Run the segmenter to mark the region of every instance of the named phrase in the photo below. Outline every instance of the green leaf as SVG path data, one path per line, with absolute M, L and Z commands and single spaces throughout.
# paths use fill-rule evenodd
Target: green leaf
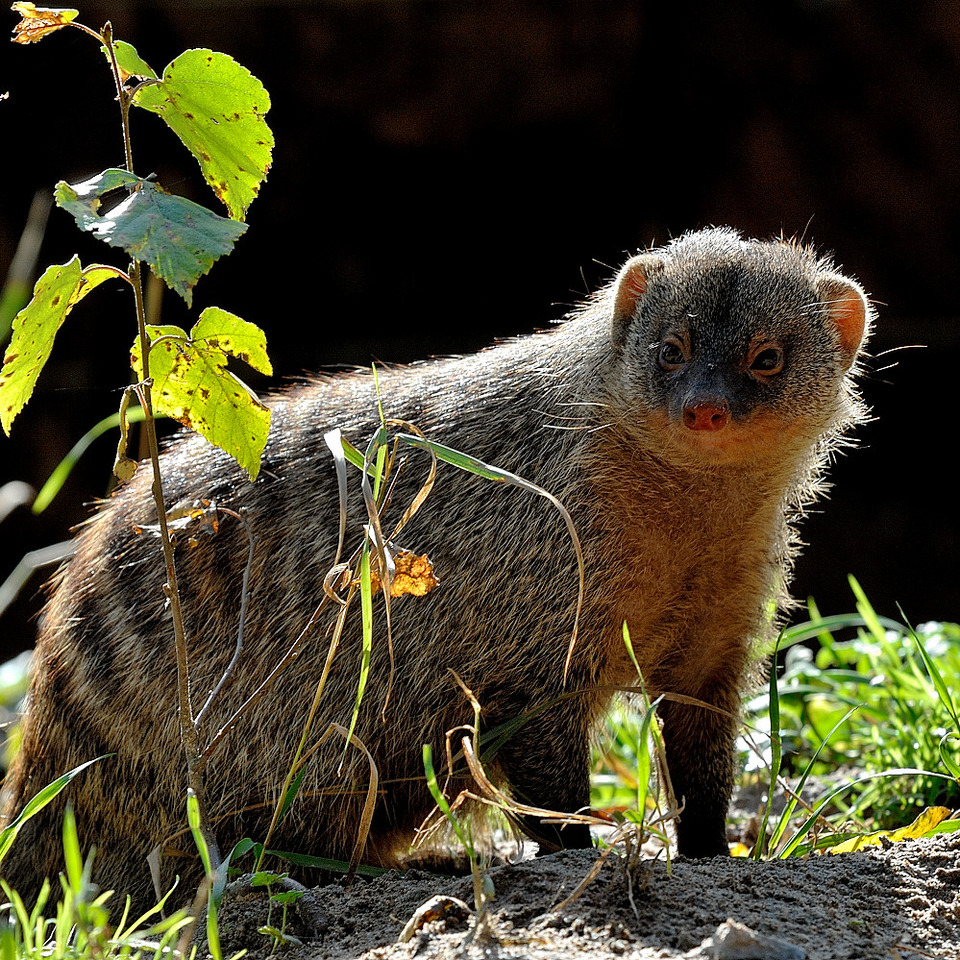
M 307 770 L 307 765 L 303 765 L 292 780 L 286 790 L 284 794 L 278 817 L 278 821 L 284 817 L 296 798 Z
M 371 574 L 370 565 L 370 542 L 366 541 L 361 554 L 360 574 L 362 637 L 361 663 L 354 708 L 344 748 L 345 753 L 354 733 L 364 692 L 369 678 L 372 653 L 373 624 Z
M 236 459 L 253 480 L 257 476 L 269 429 L 270 412 L 244 383 L 227 369 L 228 354 L 250 358 L 261 372 L 271 373 L 262 333 L 254 325 L 218 308 L 207 308 L 188 336 L 183 329 L 175 326 L 151 326 L 147 328 L 151 343 L 149 370 L 153 383 L 152 396 L 155 412 L 175 419 L 192 428 Z M 138 378 L 144 378 L 138 339 L 131 350 L 131 361 Z
M 131 77 L 135 77 L 146 80 L 156 80 L 157 76 L 155 72 L 139 55 L 136 49 L 130 43 L 118 40 L 113 42 L 113 49 L 121 75 L 123 81 Z M 106 47 L 102 47 L 103 52 L 110 60 Z
M 17 817 L 0 832 L 0 862 L 3 859 L 24 824 L 46 806 L 79 774 L 92 764 L 111 755 L 104 755 L 81 764 L 62 775 L 40 790 L 24 807 Z
M 270 895 L 271 900 L 281 905 L 287 905 L 295 902 L 305 896 L 307 890 L 293 890 L 275 893 Z
M 934 659 L 928 652 L 923 642 L 916 632 L 911 628 L 909 632 L 916 645 L 917 649 L 928 675 L 934 686 L 941 704 L 947 710 L 956 726 L 960 728 L 960 719 L 948 686 Z
M 960 742 L 960 736 L 953 733 L 949 733 L 942 737 L 939 743 L 939 750 L 941 761 L 944 765 L 952 777 L 960 783 L 960 765 L 954 758 L 950 751 L 950 744 Z
M 72 807 L 68 805 L 65 811 L 62 835 L 64 859 L 68 881 L 71 888 L 76 891 L 84 890 L 83 875 L 83 860 Z
M 8 436 L 13 421 L 32 395 L 38 378 L 50 354 L 56 333 L 73 306 L 103 281 L 119 274 L 115 269 L 98 266 L 83 269 L 76 255 L 67 264 L 49 267 L 36 283 L 32 300 L 14 318 L 12 335 L 0 374 L 0 422 Z
M 269 95 L 258 79 L 229 56 L 206 49 L 184 51 L 167 66 L 160 82 L 147 84 L 137 90 L 133 99 L 134 104 L 160 115 L 197 159 L 205 179 L 235 219 L 243 220 L 271 165 L 274 137 L 264 118 L 270 107 Z
M 235 242 L 247 229 L 246 224 L 219 216 L 202 206 L 184 198 L 167 194 L 158 185 L 118 169 L 109 169 L 81 184 L 69 185 L 62 181 L 56 186 L 56 202 L 74 216 L 79 226 L 113 246 L 122 248 L 136 260 L 148 263 L 155 273 L 184 298 L 188 305 L 192 303 L 192 289 L 202 275 L 209 271 L 215 260 L 231 251 Z M 104 215 L 99 213 L 100 199 L 111 190 L 136 183 L 138 188 Z
M 71 185 L 61 180 L 57 185 L 54 194 L 57 205 L 64 209 L 72 215 L 82 230 L 93 230 L 100 226 L 102 219 L 99 212 L 102 197 L 121 187 L 134 185 L 142 182 L 141 178 L 127 171 L 116 168 L 110 168 L 86 181 Z

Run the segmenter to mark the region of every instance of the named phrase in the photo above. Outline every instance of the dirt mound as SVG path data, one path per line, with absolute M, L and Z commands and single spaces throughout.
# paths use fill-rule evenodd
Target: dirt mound
M 294 916 L 290 929 L 304 941 L 283 951 L 284 960 L 342 960 L 353 958 L 388 960 L 444 957 L 545 958 L 765 958 L 769 960 L 911 960 L 960 957 L 960 837 L 948 836 L 833 856 L 764 863 L 735 859 L 703 861 L 644 861 L 631 873 L 612 855 L 578 899 L 557 909 L 575 890 L 600 857 L 596 851 L 570 851 L 489 870 L 495 893 L 485 931 L 474 932 L 472 918 L 452 901 L 441 902 L 406 942 L 397 942 L 404 927 L 423 903 L 440 894 L 473 905 L 470 878 L 449 879 L 412 871 L 354 883 L 353 887 L 326 886 L 310 892 L 303 904 L 304 923 Z M 255 929 L 266 921 L 263 900 L 230 903 L 223 918 L 224 950 L 249 949 L 255 957 L 269 954 L 270 942 Z

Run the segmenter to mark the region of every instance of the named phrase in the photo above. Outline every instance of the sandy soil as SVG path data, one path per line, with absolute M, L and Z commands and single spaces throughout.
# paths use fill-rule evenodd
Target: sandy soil
M 486 924 L 476 930 L 472 914 L 448 900 L 404 942 L 398 942 L 404 927 L 426 901 L 441 894 L 473 907 L 471 878 L 443 878 L 416 871 L 357 882 L 347 890 L 337 886 L 319 887 L 301 901 L 303 918 L 292 917 L 289 929 L 303 940 L 281 952 L 286 960 L 400 960 L 449 957 L 518 958 L 612 958 L 764 958 L 768 960 L 906 960 L 960 958 L 960 836 L 900 843 L 850 854 L 761 863 L 738 859 L 691 862 L 644 860 L 630 873 L 617 857 L 609 857 L 578 899 L 561 906 L 600 858 L 596 851 L 571 851 L 488 870 L 495 890 Z M 265 921 L 264 901 L 236 899 L 225 907 L 222 930 L 225 951 L 246 947 L 256 957 L 269 953 L 269 942 L 255 929 Z

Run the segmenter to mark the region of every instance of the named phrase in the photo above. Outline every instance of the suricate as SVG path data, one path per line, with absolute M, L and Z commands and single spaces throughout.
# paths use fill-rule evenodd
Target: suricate
M 434 491 L 402 535 L 403 544 L 430 555 L 441 586 L 422 598 L 403 597 L 392 602 L 393 674 L 384 637 L 377 638 L 356 732 L 376 762 L 381 790 L 364 856 L 366 863 L 395 865 L 433 804 L 423 779 L 422 744 L 443 758 L 446 732 L 473 717 L 452 670 L 477 695 L 483 731 L 531 714 L 488 764 L 490 775 L 523 802 L 566 813 L 589 804 L 588 745 L 615 688 L 636 683 L 621 631 L 626 622 L 648 688 L 706 701 L 719 711 L 668 700 L 660 708 L 673 787 L 683 807 L 678 826 L 679 852 L 692 857 L 723 855 L 738 709 L 755 641 L 774 632 L 795 548 L 794 519 L 819 492 L 822 471 L 844 432 L 866 416 L 852 380 L 873 313 L 861 287 L 797 242 L 746 240 L 729 228 L 697 231 L 630 259 L 613 282 L 555 329 L 498 345 L 477 355 L 380 370 L 379 389 L 386 415 L 415 423 L 428 437 L 520 475 L 551 491 L 569 509 L 583 544 L 587 583 L 578 639 L 564 680 L 578 585 L 574 550 L 560 514 L 543 499 L 442 466 Z M 105 754 L 67 789 L 83 844 L 97 846 L 94 879 L 145 904 L 154 896 L 146 857 L 158 844 L 191 853 L 185 826 L 185 775 L 179 739 L 174 649 L 158 541 L 142 529 L 156 520 L 145 468 L 78 533 L 75 557 L 61 570 L 42 620 L 20 753 L 6 783 L 8 817 L 63 771 Z M 379 424 L 374 379 L 359 373 L 320 379 L 273 398 L 273 426 L 259 479 L 251 485 L 227 456 L 193 436 L 174 442 L 161 461 L 168 505 L 206 500 L 247 513 L 257 539 L 241 661 L 200 733 L 206 737 L 219 728 L 289 647 L 317 605 L 338 541 L 336 468 L 322 436 L 334 426 L 362 447 Z M 207 810 L 224 849 L 243 836 L 262 839 L 327 655 L 331 614 L 255 710 L 238 723 L 204 771 Z M 196 698 L 216 683 L 233 652 L 248 545 L 240 525 L 226 518 L 217 534 L 176 550 Z M 353 848 L 370 766 L 357 752 L 330 738 L 317 752 L 271 846 L 345 860 Z M 60 868 L 61 801 L 28 823 L 1 870 L 27 896 Z M 360 662 L 359 617 L 352 617 L 335 658 L 314 731 L 351 721 Z M 524 826 L 546 849 L 589 845 L 586 826 L 555 828 L 532 818 Z M 420 482 L 427 455 L 413 453 L 392 496 L 399 511 Z M 167 857 L 161 879 L 197 874 L 194 860 Z M 357 498 L 350 503 L 351 537 L 356 544 L 367 516 Z

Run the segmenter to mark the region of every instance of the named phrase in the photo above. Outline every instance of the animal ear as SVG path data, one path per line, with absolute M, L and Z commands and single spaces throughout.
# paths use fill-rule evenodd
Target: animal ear
M 636 313 L 638 302 L 646 291 L 650 278 L 663 268 L 663 262 L 659 257 L 649 254 L 641 254 L 628 261 L 621 270 L 614 285 L 613 304 L 613 339 L 617 348 L 622 348 L 626 342 L 629 325 Z
M 870 308 L 865 294 L 858 284 L 838 274 L 828 273 L 818 280 L 818 292 L 839 335 L 840 345 L 847 367 L 851 366 L 869 328 Z

